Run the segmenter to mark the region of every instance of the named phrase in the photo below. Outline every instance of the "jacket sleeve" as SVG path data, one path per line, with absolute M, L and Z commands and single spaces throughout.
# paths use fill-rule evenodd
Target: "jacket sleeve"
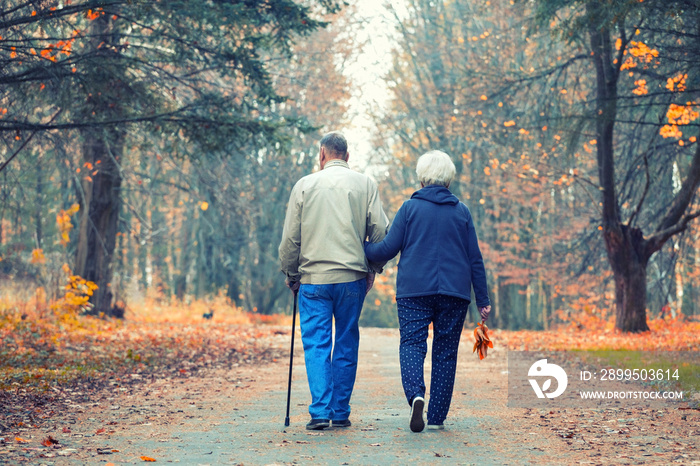
M 375 243 L 365 243 L 365 253 L 368 259 L 372 261 L 382 261 L 385 263 L 397 255 L 402 248 L 406 225 L 405 214 L 405 203 L 397 213 L 393 221 L 389 232 L 383 241 Z
M 299 270 L 299 259 L 301 243 L 301 215 L 303 204 L 302 189 L 297 182 L 292 190 L 287 208 L 281 242 L 278 250 L 282 272 L 289 278 L 294 281 L 299 281 L 301 277 Z
M 471 272 L 471 280 L 473 288 L 477 307 L 482 307 L 490 305 L 485 268 L 483 258 L 478 244 L 478 240 L 472 217 L 469 211 L 465 206 L 468 215 L 467 228 L 467 238 L 468 250 Z
M 389 223 L 388 219 L 382 207 L 377 187 L 375 183 L 370 180 L 370 191 L 367 214 L 366 234 L 370 242 L 378 242 L 384 239 L 387 234 Z M 371 271 L 381 273 L 384 265 L 386 264 L 386 260 L 373 260 L 368 257 L 368 265 Z

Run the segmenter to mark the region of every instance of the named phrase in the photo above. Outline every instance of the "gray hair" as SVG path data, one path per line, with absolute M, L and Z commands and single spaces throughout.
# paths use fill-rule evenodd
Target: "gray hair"
M 326 148 L 330 152 L 329 156 L 343 158 L 345 158 L 347 154 L 347 147 L 348 149 L 347 141 L 343 134 L 337 131 L 333 131 L 328 133 L 324 135 L 320 142 L 320 146 Z
M 417 175 L 420 181 L 424 186 L 433 185 L 449 186 L 456 173 L 456 167 L 448 155 L 442 151 L 434 150 L 422 155 L 418 160 L 416 168 Z

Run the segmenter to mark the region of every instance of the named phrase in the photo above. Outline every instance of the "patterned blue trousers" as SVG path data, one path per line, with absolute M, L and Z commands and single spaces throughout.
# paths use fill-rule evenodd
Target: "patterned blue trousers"
M 464 321 L 468 310 L 469 300 L 443 295 L 431 295 L 418 297 L 397 299 L 398 316 L 400 325 L 400 362 L 403 387 L 409 406 L 415 396 L 425 397 L 424 362 L 427 351 L 427 341 L 429 326 L 433 322 L 432 362 L 430 394 L 427 417 L 428 424 L 442 424 L 447 416 L 450 407 L 456 370 L 458 348 Z

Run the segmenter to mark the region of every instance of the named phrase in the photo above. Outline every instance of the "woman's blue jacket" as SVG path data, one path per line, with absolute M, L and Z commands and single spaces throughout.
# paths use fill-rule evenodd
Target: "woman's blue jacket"
M 370 261 L 383 262 L 391 259 L 401 251 L 398 269 L 396 298 L 403 298 L 440 294 L 458 297 L 471 301 L 471 287 L 473 286 L 476 305 L 482 307 L 490 304 L 484 264 L 471 214 L 467 206 L 443 186 L 429 185 L 415 192 L 400 208 L 393 221 L 388 234 L 384 240 L 378 243 L 365 243 L 365 254 Z

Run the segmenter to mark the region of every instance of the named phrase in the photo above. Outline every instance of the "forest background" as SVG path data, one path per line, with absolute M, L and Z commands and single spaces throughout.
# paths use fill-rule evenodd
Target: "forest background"
M 351 166 L 375 177 L 389 218 L 418 186 L 414 170 L 417 157 L 429 149 L 445 150 L 457 164 L 458 178 L 450 187 L 472 210 L 486 264 L 493 308 L 493 328 L 547 330 L 562 325 L 644 332 L 652 320 L 694 321 L 700 312 L 700 208 L 697 195 L 700 172 L 699 118 L 700 60 L 700 8 L 695 1 L 509 1 L 406 0 L 387 3 L 380 14 L 386 31 L 363 32 L 371 22 L 359 3 L 271 0 L 201 3 L 196 1 L 150 2 L 118 0 L 8 0 L 0 12 L 0 309 L 6 315 L 50 315 L 61 312 L 132 318 L 166 306 L 219 317 L 244 314 L 256 321 L 291 310 L 291 296 L 279 271 L 277 252 L 287 199 L 295 181 L 316 169 L 319 136 L 332 129 L 346 130 L 352 147 Z M 367 297 L 361 323 L 367 326 L 396 326 L 394 259 Z M 381 75 L 368 77 L 362 63 L 378 39 L 390 44 Z M 378 102 L 367 97 L 368 81 L 380 83 L 386 94 Z M 358 112 L 370 124 L 357 128 Z

